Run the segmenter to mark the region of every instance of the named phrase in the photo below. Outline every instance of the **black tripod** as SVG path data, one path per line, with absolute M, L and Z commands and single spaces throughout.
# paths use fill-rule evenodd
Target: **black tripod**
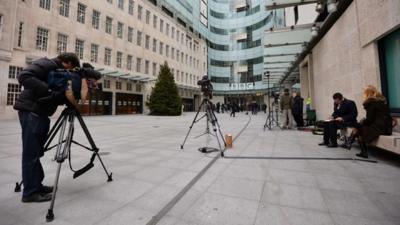
M 275 126 L 279 127 L 278 118 L 278 112 L 277 108 L 275 110 L 276 117 L 274 117 L 274 112 L 270 103 L 270 99 L 272 96 L 270 88 L 270 73 L 268 70 L 266 73 L 267 80 L 268 98 L 268 115 L 266 121 L 264 125 L 264 131 L 265 131 L 267 127 L 270 130 Z M 275 98 L 274 96 L 274 104 L 273 102 L 274 107 L 275 107 L 279 107 Z
M 56 197 L 56 193 L 58 188 L 59 177 L 62 163 L 68 158 L 70 167 L 74 173 L 73 178 L 76 178 L 86 172 L 94 166 L 93 162 L 96 156 L 99 160 L 108 178 L 107 181 L 110 182 L 112 181 L 112 173 L 108 173 L 108 172 L 98 152 L 99 150 L 95 144 L 91 136 L 87 127 L 84 122 L 82 117 L 77 109 L 73 106 L 67 106 L 62 112 L 60 116 L 57 120 L 51 129 L 47 136 L 46 141 L 44 148 L 44 153 L 56 147 L 56 151 L 54 160 L 56 160 L 58 164 L 51 200 L 50 207 L 46 216 L 46 221 L 50 222 L 54 219 L 54 215 L 53 210 Z M 72 169 L 71 162 L 71 147 L 72 143 L 92 152 L 93 153 L 88 164 L 82 168 L 76 171 Z M 73 140 L 74 130 L 74 124 L 75 118 L 77 118 L 81 127 L 82 128 L 87 139 L 89 141 L 90 147 L 87 147 Z M 51 143 L 54 138 L 59 132 L 59 136 L 57 144 L 49 147 Z M 19 191 L 21 185 L 24 181 L 21 181 L 21 184 L 17 184 L 15 191 Z M 66 130 L 68 125 L 68 130 Z
M 183 149 L 190 132 L 194 125 L 196 123 L 205 117 L 206 117 L 206 129 L 204 133 L 200 135 L 196 136 L 196 138 L 197 138 L 206 134 L 212 135 L 216 137 L 219 146 L 219 150 L 222 157 L 224 157 L 224 150 L 221 145 L 219 138 L 219 135 L 222 140 L 224 144 L 224 148 L 226 145 L 226 143 L 222 133 L 216 116 L 212 106 L 212 102 L 209 99 L 207 95 L 204 95 L 204 98 L 198 109 L 196 114 L 191 125 L 190 126 L 183 143 L 181 145 L 181 149 Z M 205 107 L 205 114 L 198 119 L 197 118 L 203 106 Z M 213 135 L 210 131 L 209 125 L 210 123 L 213 129 L 214 133 Z

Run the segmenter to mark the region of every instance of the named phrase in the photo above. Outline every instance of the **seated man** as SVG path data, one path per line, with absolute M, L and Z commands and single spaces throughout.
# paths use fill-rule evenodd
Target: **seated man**
M 324 138 L 323 142 L 318 145 L 324 145 L 328 147 L 338 147 L 337 140 L 337 130 L 342 128 L 354 126 L 357 122 L 357 116 L 358 114 L 356 104 L 351 100 L 345 99 L 341 93 L 336 93 L 333 95 L 334 103 L 334 111 L 330 119 L 324 123 Z

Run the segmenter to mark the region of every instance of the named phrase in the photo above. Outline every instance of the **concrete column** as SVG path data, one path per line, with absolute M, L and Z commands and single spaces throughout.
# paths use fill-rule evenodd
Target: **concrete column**
M 115 115 L 116 113 L 116 103 L 117 105 L 116 98 L 116 92 L 113 91 L 112 94 L 112 115 Z

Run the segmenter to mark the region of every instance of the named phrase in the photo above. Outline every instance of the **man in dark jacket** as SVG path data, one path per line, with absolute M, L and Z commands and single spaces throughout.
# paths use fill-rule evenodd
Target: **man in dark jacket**
M 30 65 L 23 69 L 18 75 L 18 81 L 24 88 L 21 94 L 14 105 L 14 109 L 18 110 L 19 118 L 22 130 L 22 143 L 23 147 L 22 158 L 22 175 L 24 190 L 23 188 L 22 202 L 42 202 L 51 200 L 52 187 L 41 185 L 44 178 L 44 172 L 39 158 L 44 155 L 44 145 L 49 128 L 50 123 L 49 116 L 53 115 L 59 105 L 64 104 L 66 100 L 64 92 L 50 90 L 47 83 L 47 77 L 49 72 L 58 69 L 72 69 L 81 66 L 78 57 L 73 53 L 64 53 L 53 59 L 42 58 L 35 61 Z
M 299 93 L 295 92 L 293 92 L 293 100 L 292 109 L 292 113 L 297 125 L 297 127 L 304 127 L 303 112 L 303 103 L 304 99 L 301 97 Z
M 336 93 L 333 95 L 334 103 L 334 111 L 331 116 L 331 118 L 324 123 L 324 138 L 323 142 L 318 145 L 325 145 L 328 147 L 338 147 L 337 140 L 337 130 L 347 127 L 352 127 L 356 125 L 357 121 L 357 117 L 358 113 L 356 105 L 352 100 L 345 99 L 341 93 Z
M 290 97 L 289 90 L 290 89 L 284 89 L 284 93 L 281 97 L 280 100 L 280 107 L 282 114 L 282 128 L 285 128 L 292 129 L 293 124 L 292 119 L 292 114 L 291 109 L 292 111 L 293 99 L 291 95 Z

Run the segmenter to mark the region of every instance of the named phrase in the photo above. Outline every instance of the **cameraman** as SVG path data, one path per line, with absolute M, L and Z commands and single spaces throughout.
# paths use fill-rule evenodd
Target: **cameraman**
M 30 65 L 23 69 L 18 75 L 18 81 L 24 88 L 21 94 L 14 105 L 14 109 L 18 111 L 19 118 L 22 130 L 22 175 L 24 190 L 23 188 L 22 202 L 42 202 L 51 200 L 51 194 L 53 187 L 43 186 L 42 182 L 44 178 L 44 172 L 39 158 L 44 155 L 44 146 L 49 129 L 50 121 L 48 117 L 54 114 L 58 106 L 65 103 L 65 92 L 53 91 L 48 88 L 47 77 L 49 72 L 58 69 L 72 69 L 80 66 L 79 58 L 73 53 L 64 53 L 52 59 L 44 58 L 36 60 Z

